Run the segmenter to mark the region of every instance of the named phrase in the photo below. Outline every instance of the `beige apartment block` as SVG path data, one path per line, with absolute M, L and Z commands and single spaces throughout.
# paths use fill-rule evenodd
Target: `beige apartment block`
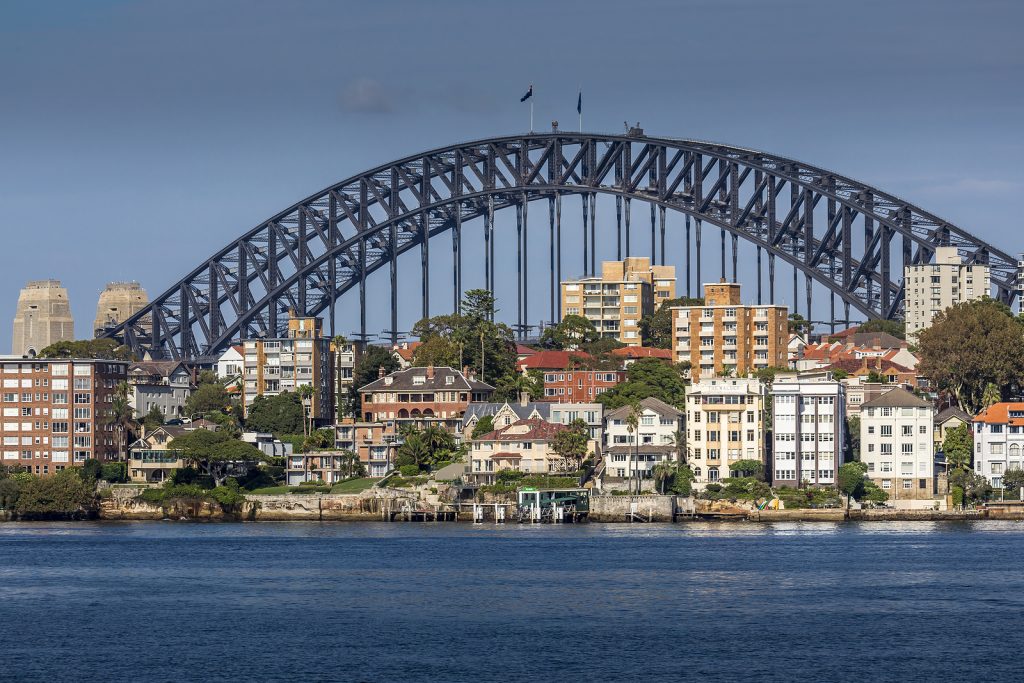
M 687 459 L 694 474 L 694 484 L 699 491 L 709 483 L 713 483 L 730 476 L 729 466 L 739 460 L 757 460 L 766 465 L 764 419 L 766 388 L 759 380 L 751 378 L 715 378 L 694 382 L 687 391 L 685 420 Z
M 589 277 L 561 282 L 561 315 L 581 315 L 591 321 L 602 337 L 615 339 L 627 345 L 641 345 L 639 321 L 643 316 L 653 314 L 662 303 L 676 296 L 675 266 L 652 265 L 648 257 L 629 257 L 622 261 L 606 261 L 602 263 L 601 277 Z
M 693 376 L 709 377 L 729 372 L 738 376 L 744 376 L 757 369 L 771 367 L 788 367 L 788 310 L 785 306 L 767 305 L 742 305 L 739 284 L 723 282 L 704 285 L 704 306 L 672 307 L 673 350 L 675 362 L 690 361 Z
M 69 302 L 68 293 L 59 280 L 43 280 L 31 281 L 21 290 L 13 323 L 12 352 L 14 356 L 34 356 L 44 348 L 58 341 L 74 340 L 74 324 Z
M 905 304 L 905 327 L 908 338 L 928 328 L 937 314 L 956 304 L 979 299 L 990 294 L 990 271 L 988 266 L 979 264 L 965 264 L 961 258 L 956 247 L 937 247 L 933 263 L 906 266 L 904 270 Z

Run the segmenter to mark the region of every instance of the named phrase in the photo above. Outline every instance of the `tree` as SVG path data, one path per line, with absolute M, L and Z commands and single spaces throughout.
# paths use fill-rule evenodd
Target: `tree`
M 876 370 L 870 370 L 864 381 L 867 383 L 876 384 L 882 384 L 886 383 L 886 379 Z
M 855 329 L 859 333 L 866 333 L 877 332 L 889 334 L 900 339 L 905 339 L 905 327 L 904 323 L 898 321 L 883 319 L 875 319 L 864 322 Z
M 17 479 L 7 477 L 0 479 L 0 510 L 11 510 L 15 509 L 22 485 Z
M 611 410 L 640 401 L 645 398 L 654 397 L 679 408 L 685 408 L 685 384 L 681 368 L 654 358 L 646 358 L 635 361 L 628 367 L 626 381 L 599 395 L 595 400 L 603 404 L 606 410 Z
M 692 483 L 695 477 L 693 472 L 689 466 L 685 464 L 679 464 L 676 469 L 668 490 L 678 495 L 689 496 L 692 492 Z
M 165 424 L 165 417 L 160 407 L 154 404 L 146 415 L 142 418 L 142 423 L 148 432 L 154 429 Z
M 856 494 L 864 490 L 863 489 L 867 469 L 867 465 L 862 462 L 848 462 L 840 466 L 837 472 L 837 487 L 847 498 L 847 507 L 849 507 L 849 500 Z
M 471 439 L 475 440 L 488 433 L 494 430 L 493 419 L 493 415 L 485 415 L 484 417 L 480 418 L 474 427 L 471 435 Z
M 530 369 L 525 373 L 519 372 L 504 376 L 497 381 L 492 399 L 499 402 L 503 401 L 514 402 L 519 400 L 521 394 L 525 393 L 532 402 L 541 399 L 544 394 L 543 374 L 540 370 Z
M 962 424 L 947 431 L 942 447 L 950 471 L 957 470 L 965 471 L 970 469 L 972 465 L 973 447 L 973 439 L 967 424 Z
M 732 462 L 729 466 L 730 473 L 735 473 L 734 476 L 751 477 L 761 479 L 764 473 L 764 465 L 762 461 L 753 459 L 743 459 Z
M 172 439 L 168 445 L 169 450 L 181 452 L 184 461 L 213 479 L 215 486 L 221 486 L 230 474 L 244 464 L 263 461 L 266 459 L 263 453 L 253 445 L 230 437 L 222 432 L 215 432 L 203 429 L 197 429 Z
M 1002 400 L 1002 396 L 999 387 L 992 383 L 988 383 L 985 387 L 982 396 L 982 404 L 983 408 L 988 408 Z
M 985 389 L 991 384 L 999 388 L 1000 398 L 1018 394 L 1024 375 L 1024 335 L 1021 327 L 1008 312 L 1005 306 L 987 298 L 957 304 L 936 315 L 931 326 L 917 335 L 920 361 L 917 372 L 929 378 L 939 390 L 947 391 L 955 397 L 960 408 L 971 414 L 977 414 L 984 405 Z
M 576 350 L 596 341 L 599 337 L 597 330 L 589 319 L 579 315 L 568 314 L 558 324 L 545 328 L 541 335 L 539 344 L 540 348 L 551 349 Z
M 277 434 L 295 434 L 304 433 L 305 415 L 301 397 L 297 393 L 289 392 L 283 392 L 275 396 L 257 396 L 249 408 L 246 420 L 246 427 L 253 431 Z
M 81 518 L 91 515 L 95 510 L 95 495 L 94 484 L 83 480 L 73 467 L 57 472 L 53 476 L 33 479 L 21 486 L 15 507 L 15 511 L 20 517 L 30 519 Z
M 433 336 L 422 342 L 414 351 L 412 365 L 419 367 L 440 366 L 462 369 L 462 349 L 459 344 L 448 338 L 440 336 Z
M 303 384 L 298 387 L 296 392 L 299 397 L 303 407 L 303 434 L 308 436 L 312 429 L 313 416 L 312 415 L 312 401 L 315 391 L 312 385 L 308 384 Z
M 42 349 L 37 355 L 41 358 L 80 358 L 131 361 L 133 357 L 130 350 L 113 339 L 98 339 L 63 341 L 56 342 Z
M 1017 468 L 1012 468 L 1005 471 L 1002 478 L 1002 484 L 1003 488 L 1016 494 L 1018 494 L 1021 488 L 1024 487 L 1024 470 Z
M 219 382 L 198 384 L 196 389 L 192 391 L 185 403 L 185 410 L 188 415 L 203 415 L 212 411 L 229 412 L 232 407 L 232 400 L 225 388 Z
M 102 420 L 105 425 L 111 427 L 117 432 L 118 448 L 118 455 L 120 460 L 126 460 L 127 435 L 136 428 L 137 424 L 134 418 L 134 410 L 127 396 L 128 386 L 124 381 L 117 385 L 108 410 Z
M 805 334 L 811 332 L 812 323 L 796 312 L 789 314 L 788 323 L 788 330 L 790 334 Z
M 677 468 L 675 464 L 668 461 L 660 461 L 653 466 L 652 471 L 652 475 L 661 494 L 665 494 L 666 483 L 672 479 L 675 475 Z
M 415 465 L 422 470 L 430 457 L 430 448 L 425 438 L 419 433 L 413 433 L 406 436 L 403 440 L 402 444 L 398 447 L 396 457 L 396 467 L 406 463 Z
M 849 460 L 860 460 L 860 430 L 861 420 L 859 416 L 851 416 L 846 420 L 847 436 L 847 445 Z
M 971 470 L 954 469 L 949 472 L 949 482 L 952 490 L 959 489 L 963 492 L 963 496 L 966 502 L 979 502 L 988 499 L 992 493 L 992 488 L 987 479 Z
M 562 471 L 575 471 L 580 468 L 584 459 L 588 454 L 587 449 L 589 434 L 587 423 L 581 419 L 575 419 L 564 429 L 559 431 L 552 440 L 550 449 L 562 459 Z
M 672 436 L 673 444 L 679 463 L 686 465 L 689 459 L 689 450 L 687 441 L 687 437 L 685 429 L 677 429 Z
M 671 348 L 673 336 L 672 325 L 672 308 L 682 306 L 703 306 L 705 300 L 701 298 L 680 297 L 663 301 L 654 314 L 643 317 L 640 322 L 641 337 L 643 345 L 666 349 Z

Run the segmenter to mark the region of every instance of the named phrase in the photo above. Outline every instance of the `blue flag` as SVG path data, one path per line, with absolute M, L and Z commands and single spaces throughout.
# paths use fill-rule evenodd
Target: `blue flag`
M 521 97 L 520 102 L 524 102 L 528 99 L 532 97 L 533 93 L 533 88 L 532 83 L 529 87 L 528 91 Z

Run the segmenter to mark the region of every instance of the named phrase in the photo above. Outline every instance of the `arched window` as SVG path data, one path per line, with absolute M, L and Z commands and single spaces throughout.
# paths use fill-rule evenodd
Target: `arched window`
M 708 481 L 712 482 L 716 482 L 719 478 L 719 472 L 718 468 L 712 467 L 708 471 Z
M 399 410 L 398 414 L 398 418 L 401 419 L 407 419 L 409 416 L 409 411 L 403 408 Z
M 1020 445 L 1016 444 L 1011 444 L 1009 447 L 1009 455 L 1012 457 L 1019 457 L 1021 453 L 1021 449 Z
M 695 479 L 699 480 L 701 477 L 702 471 L 700 467 L 694 467 L 693 470 L 694 475 Z

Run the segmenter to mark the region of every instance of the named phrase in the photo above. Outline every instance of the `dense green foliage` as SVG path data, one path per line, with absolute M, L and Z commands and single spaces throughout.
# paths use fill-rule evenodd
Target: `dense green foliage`
M 848 462 L 840 466 L 837 472 L 837 487 L 842 493 L 848 497 L 854 496 L 858 491 L 862 490 L 866 472 L 867 472 L 867 464 L 860 462 Z
M 597 330 L 589 319 L 579 315 L 570 314 L 565 316 L 558 324 L 545 328 L 540 337 L 538 346 L 544 349 L 567 350 L 575 350 L 583 348 L 597 340 L 599 336 Z
M 94 485 L 84 480 L 74 468 L 69 468 L 47 477 L 34 478 L 21 485 L 15 506 L 16 513 L 23 519 L 48 519 L 83 518 L 93 515 L 96 510 L 96 499 Z
M 265 460 L 263 453 L 253 445 L 233 438 L 224 433 L 198 429 L 171 440 L 167 447 L 172 450 L 181 450 L 183 458 L 187 463 L 201 472 L 211 477 L 216 485 L 221 486 L 231 472 L 247 464 L 251 464 Z
M 474 427 L 471 434 L 471 439 L 477 439 L 486 434 L 494 430 L 493 420 L 493 416 L 489 415 L 486 415 L 480 418 Z
M 395 465 L 400 469 L 404 466 L 415 466 L 419 470 L 434 470 L 445 464 L 461 458 L 464 453 L 456 446 L 454 437 L 444 429 L 434 424 L 421 430 L 411 427 L 404 429 L 402 433 L 403 439 L 396 452 Z
M 764 471 L 764 465 L 761 460 L 749 459 L 741 459 L 729 464 L 729 470 L 737 476 L 758 479 L 763 479 Z
M 992 496 L 993 490 L 987 479 L 969 469 L 951 469 L 948 476 L 951 490 L 958 489 L 962 492 L 964 503 L 978 503 L 987 500 Z
M 598 396 L 596 400 L 604 405 L 606 410 L 612 410 L 650 397 L 654 397 L 681 409 L 685 409 L 685 383 L 681 368 L 653 358 L 639 359 L 630 365 L 627 371 L 626 381 Z
M 992 385 L 998 393 L 1001 400 L 1018 395 L 1024 379 L 1024 331 L 1007 307 L 987 298 L 958 304 L 936 315 L 931 327 L 919 333 L 917 338 L 920 358 L 919 373 L 930 378 L 934 386 L 954 397 L 961 408 L 971 414 L 977 414 L 984 405 L 986 388 Z
M 525 393 L 531 401 L 539 400 L 543 397 L 544 387 L 542 370 L 531 369 L 525 374 L 517 372 L 499 378 L 495 384 L 495 391 L 491 400 L 497 402 L 507 401 L 512 402 L 518 401 L 521 393 Z
M 520 488 L 528 487 L 539 488 L 569 489 L 578 487 L 579 481 L 577 477 L 534 475 L 512 470 L 502 470 L 496 474 L 496 483 L 481 487 L 479 492 L 490 493 L 514 493 Z
M 679 306 L 704 306 L 704 298 L 680 297 L 663 301 L 654 314 L 643 317 L 640 322 L 641 337 L 643 345 L 658 348 L 667 349 L 671 348 L 672 340 L 672 315 L 671 308 Z
M 304 432 L 304 425 L 305 413 L 301 398 L 298 393 L 286 391 L 273 396 L 257 396 L 249 407 L 247 413 L 245 423 L 248 430 L 267 433 L 282 434 L 295 434 Z
M 114 360 L 123 360 L 128 361 L 133 360 L 130 350 L 113 339 L 98 339 L 63 341 L 56 342 L 42 349 L 37 356 L 41 358 L 80 358 Z
M 905 324 L 896 320 L 878 319 L 867 321 L 859 325 L 856 331 L 859 333 L 879 332 L 889 334 L 900 339 L 905 339 Z
M 566 429 L 559 431 L 552 440 L 549 448 L 562 459 L 562 471 L 575 471 L 579 469 L 583 461 L 588 455 L 588 449 L 589 430 L 585 420 L 577 419 L 571 422 Z
M 1017 468 L 1012 468 L 1005 471 L 1002 478 L 1002 482 L 1003 488 L 1010 492 L 1015 496 L 1019 494 L 1019 490 L 1024 486 L 1024 470 Z
M 147 432 L 165 424 L 165 417 L 162 411 L 158 406 L 154 404 L 146 415 L 142 418 L 141 422 L 146 427 Z
M 950 471 L 955 470 L 968 470 L 972 467 L 973 447 L 973 439 L 968 425 L 962 424 L 947 431 L 942 447 Z

